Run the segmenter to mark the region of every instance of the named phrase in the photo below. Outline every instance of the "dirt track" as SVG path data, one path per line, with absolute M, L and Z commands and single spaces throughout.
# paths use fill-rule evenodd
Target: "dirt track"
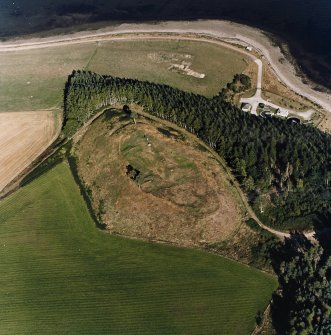
M 35 160 L 53 141 L 56 135 L 56 128 L 54 120 L 53 112 L 49 111 L 34 111 L 32 112 L 16 112 L 0 113 L 0 191 Z
M 272 45 L 272 42 L 266 37 L 262 31 L 251 27 L 226 21 L 212 20 L 201 20 L 197 21 L 160 22 L 151 24 L 147 23 L 131 24 L 121 24 L 117 26 L 108 27 L 92 32 L 80 32 L 69 35 L 54 36 L 46 38 L 35 38 L 27 40 L 20 40 L 4 42 L 0 42 L 0 52 L 8 52 L 18 50 L 34 49 L 60 45 L 73 44 L 111 39 L 116 38 L 121 39 L 121 35 L 126 34 L 130 35 L 139 33 L 143 34 L 158 33 L 168 33 L 206 35 L 225 41 L 246 46 L 251 45 L 262 54 L 274 70 L 278 78 L 294 91 L 321 105 L 328 113 L 331 109 L 331 95 L 326 93 L 315 91 L 298 77 L 292 64 L 288 60 L 280 62 L 280 59 L 286 59 L 279 47 Z M 123 39 L 132 39 L 132 37 L 122 36 Z
M 145 33 L 145 34 L 158 32 L 184 34 L 188 33 L 195 34 L 202 34 L 245 45 L 251 45 L 262 52 L 279 77 L 288 87 L 318 103 L 328 111 L 331 110 L 330 96 L 324 93 L 313 91 L 309 86 L 302 83 L 294 73 L 293 67 L 288 62 L 284 64 L 278 61 L 282 55 L 279 50 L 271 46 L 270 42 L 260 31 L 244 26 L 222 21 L 198 21 L 196 22 L 166 22 L 158 24 L 129 24 L 121 25 L 112 30 L 89 33 L 85 32 L 72 35 L 26 41 L 15 43 L 10 42 L 0 43 L 0 52 L 9 52 L 17 50 L 34 49 L 67 44 L 76 44 L 107 39 L 113 39 L 115 35 L 122 34 Z M 0 190 L 36 158 L 52 141 L 54 137 L 54 127 L 50 126 L 50 119 L 37 118 L 33 121 L 30 114 L 27 118 L 23 117 L 25 113 L 21 113 L 11 122 L 1 117 L 9 113 L 2 113 L 0 117 Z M 257 220 L 261 226 L 279 237 L 285 237 L 289 235 L 264 226 Z M 132 37 L 118 37 L 118 39 L 132 39 Z M 249 213 L 253 218 L 257 219 L 253 211 Z M 313 232 L 306 234 L 307 237 L 311 237 Z M 223 44 L 222 42 L 212 41 L 217 44 Z M 21 136 L 26 136 L 23 142 Z
M 265 225 L 261 222 L 249 204 L 247 199 L 244 193 L 241 189 L 238 183 L 233 176 L 230 171 L 223 159 L 213 150 L 209 146 L 199 139 L 195 137 L 195 135 L 185 132 L 186 136 L 199 143 L 203 147 L 211 153 L 215 158 L 223 167 L 229 179 L 236 190 L 244 206 L 247 211 L 248 216 L 254 219 L 261 228 L 268 231 L 276 236 L 281 239 L 288 238 L 291 236 L 290 233 L 285 232 L 276 230 Z M 183 129 L 174 124 L 171 123 L 165 120 L 162 120 L 154 116 L 139 110 L 140 111 L 135 111 L 145 117 L 159 122 L 164 125 L 169 126 L 179 131 L 183 131 Z M 310 241 L 315 241 L 315 231 L 305 232 L 304 234 Z
M 102 218 L 102 222 L 114 233 L 139 238 L 165 241 L 186 246 L 218 242 L 229 237 L 241 223 L 240 206 L 226 175 L 212 156 L 198 145 L 194 137 L 188 141 L 184 132 L 181 128 L 177 131 L 151 119 L 139 118 L 136 123 L 119 120 L 120 116 L 116 116 L 112 119 L 104 118 L 99 119 L 89 129 L 75 148 L 79 172 L 85 184 L 91 189 L 94 209 Z M 139 171 L 135 177 L 128 176 L 127 166 L 129 164 Z M 163 134 L 160 130 L 169 131 L 169 135 Z M 101 148 L 97 143 L 103 143 Z

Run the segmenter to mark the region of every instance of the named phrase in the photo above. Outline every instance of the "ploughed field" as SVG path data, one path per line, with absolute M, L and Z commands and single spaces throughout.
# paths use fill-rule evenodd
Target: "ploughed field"
M 203 147 L 183 130 L 176 129 L 140 116 L 134 119 L 121 111 L 109 110 L 91 125 L 75 150 L 79 173 L 90 193 L 94 209 L 101 222 L 105 223 L 111 232 L 134 237 L 172 242 L 182 245 L 197 245 L 205 243 L 215 243 L 227 238 L 241 223 L 240 205 L 223 169 L 211 153 Z
M 32 161 L 38 157 L 50 144 L 56 133 L 57 116 L 52 111 L 40 111 L 36 112 L 2 113 L 0 113 L 0 191 L 21 172 L 30 165 Z
M 265 308 L 276 285 L 276 279 L 257 270 L 223 258 L 199 251 L 145 243 L 113 236 L 96 228 L 90 216 L 69 168 L 66 163 L 62 163 L 0 202 L 0 268 L 1 334 L 186 334 L 249 334 L 254 327 L 256 312 Z

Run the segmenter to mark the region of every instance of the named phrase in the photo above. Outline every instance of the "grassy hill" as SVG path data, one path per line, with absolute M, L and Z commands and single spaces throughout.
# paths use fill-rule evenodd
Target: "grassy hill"
M 229 237 L 242 222 L 241 203 L 223 168 L 211 153 L 202 146 L 193 135 L 179 128 L 174 128 L 156 121 L 140 116 L 134 120 L 121 112 L 114 109 L 108 111 L 91 125 L 75 150 L 79 173 L 90 192 L 94 209 L 100 219 L 112 232 L 135 237 L 174 242 L 181 245 L 197 245 L 208 243 L 216 243 Z
M 229 260 L 199 251 L 156 245 L 115 237 L 96 229 L 66 163 L 62 163 L 4 200 L 0 204 L 0 281 L 1 321 L 0 334 L 183 334 L 249 334 L 254 326 L 254 318 L 258 310 L 263 309 L 276 285 L 275 279 L 259 271 Z

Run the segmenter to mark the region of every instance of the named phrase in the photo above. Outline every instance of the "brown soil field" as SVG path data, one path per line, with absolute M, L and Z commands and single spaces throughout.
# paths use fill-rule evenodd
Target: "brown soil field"
M 91 195 L 93 206 L 101 221 L 106 224 L 110 232 L 137 238 L 170 242 L 187 246 L 218 242 L 228 238 L 241 221 L 240 207 L 232 191 L 232 187 L 227 180 L 223 169 L 211 154 L 187 138 L 186 134 L 140 116 L 135 122 L 115 111 L 109 111 L 92 124 L 76 147 L 75 152 L 77 159 L 79 173 Z
M 57 118 L 52 111 L 35 111 L 31 112 L 16 112 L 0 113 L 0 191 L 17 176 L 24 170 L 48 147 L 55 138 L 58 130 L 56 123 Z

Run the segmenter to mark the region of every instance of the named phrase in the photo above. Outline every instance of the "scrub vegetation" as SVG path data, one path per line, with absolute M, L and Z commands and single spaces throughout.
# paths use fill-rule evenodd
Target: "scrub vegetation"
M 256 212 L 265 223 L 283 229 L 305 229 L 324 225 L 330 222 L 331 214 L 330 204 L 331 194 L 329 186 L 330 180 L 330 136 L 311 126 L 293 125 L 279 119 L 260 118 L 243 112 L 225 101 L 222 95 L 217 96 L 212 99 L 178 90 L 165 85 L 160 85 L 129 79 L 123 79 L 82 71 L 74 71 L 67 83 L 65 97 L 65 118 L 64 133 L 70 136 L 99 109 L 116 104 L 138 104 L 148 113 L 172 122 L 196 135 L 225 159 L 245 191 Z
M 330 136 L 310 126 L 292 124 L 280 119 L 255 117 L 235 107 L 236 94 L 254 91 L 254 66 L 236 52 L 203 42 L 173 40 L 106 41 L 11 53 L 12 58 L 6 55 L 0 85 L 0 104 L 4 111 L 65 108 L 62 132 L 53 154 L 21 182 L 23 187 L 0 203 L 1 264 L 0 297 L 2 304 L 0 334 L 52 334 L 56 333 L 85 334 L 137 334 L 249 334 L 257 323 L 256 334 L 272 324 L 265 317 L 272 317 L 275 328 L 281 334 L 326 333 L 330 332 L 330 259 L 327 251 L 313 245 L 299 234 L 295 234 L 284 243 L 263 229 L 244 211 L 238 195 L 245 197 L 237 186 L 238 182 L 262 222 L 281 230 L 315 228 L 319 239 L 331 219 L 330 168 Z M 277 273 L 281 287 L 274 295 L 271 306 L 263 313 L 277 284 L 275 278 L 250 267 L 206 252 L 127 239 L 117 235 L 202 248 Z M 285 104 L 297 102 L 297 109 L 306 110 L 304 101 L 285 99 L 273 92 L 273 98 L 282 98 Z M 63 90 L 67 73 L 79 64 L 85 70 L 72 72 Z M 227 83 L 232 96 L 220 89 Z M 254 212 L 246 205 L 251 217 L 255 217 Z M 100 75 L 89 70 L 111 74 Z M 115 76 L 136 78 L 123 79 Z
M 202 145 L 186 136 L 191 134 L 138 115 L 133 120 L 131 111 L 108 110 L 92 124 L 74 150 L 79 174 L 90 193 L 94 209 L 101 222 L 105 224 L 111 232 L 138 238 L 166 241 L 182 245 L 202 245 L 218 242 L 227 238 L 242 222 L 241 203 L 235 193 L 226 173 L 220 163 Z

